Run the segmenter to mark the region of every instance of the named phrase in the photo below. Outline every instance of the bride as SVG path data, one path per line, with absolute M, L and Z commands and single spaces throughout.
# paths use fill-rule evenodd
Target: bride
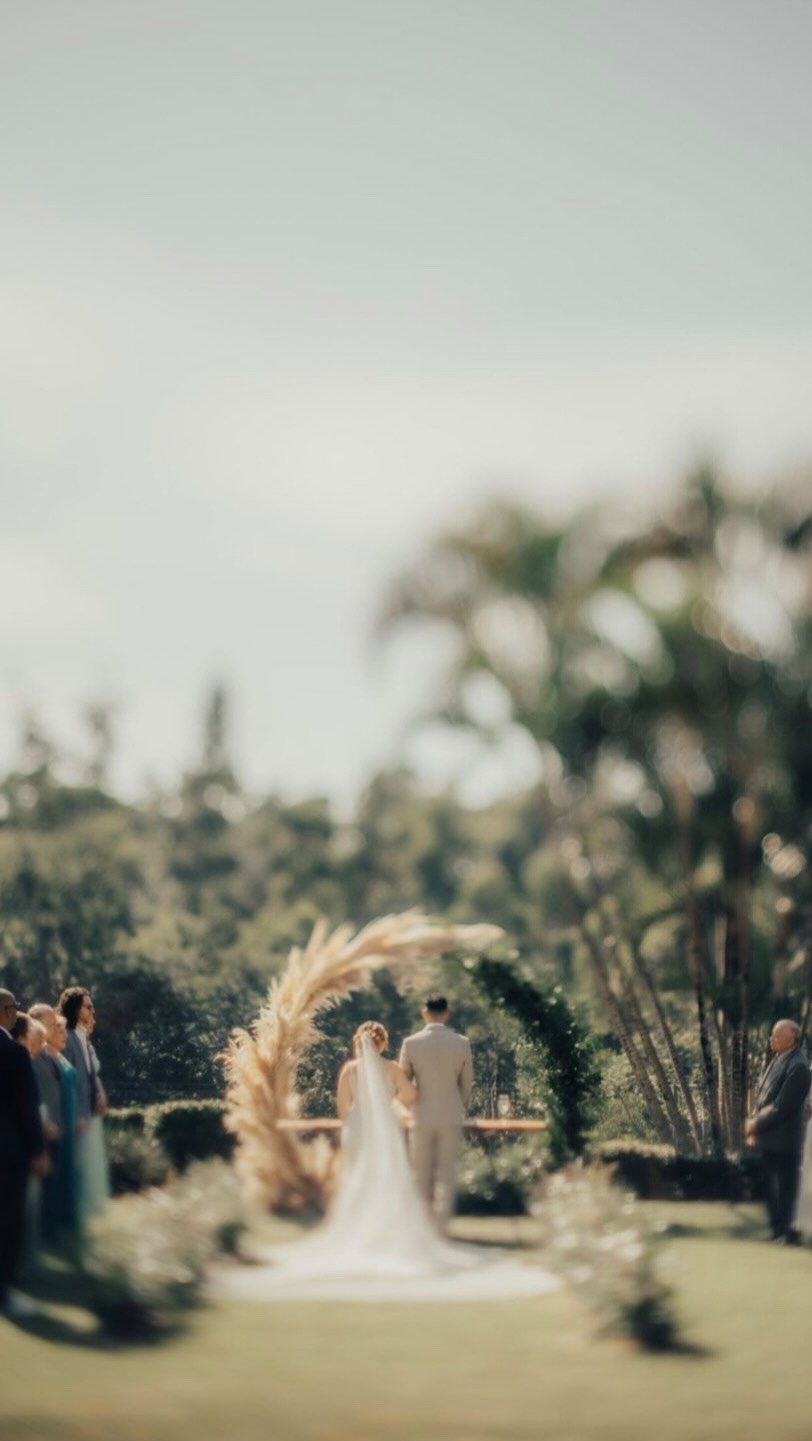
M 417 1093 L 397 1062 L 382 1059 L 388 1044 L 387 1031 L 379 1022 L 365 1022 L 354 1035 L 354 1057 L 342 1069 L 338 1080 L 337 1105 L 342 1125 L 342 1169 L 332 1208 L 314 1233 L 301 1241 L 265 1251 L 263 1265 L 242 1268 L 224 1279 L 226 1295 L 258 1300 L 293 1299 L 438 1299 L 457 1300 L 529 1295 L 556 1289 L 557 1280 L 537 1267 L 510 1262 L 488 1249 L 452 1242 L 440 1235 L 413 1178 L 402 1124 Z

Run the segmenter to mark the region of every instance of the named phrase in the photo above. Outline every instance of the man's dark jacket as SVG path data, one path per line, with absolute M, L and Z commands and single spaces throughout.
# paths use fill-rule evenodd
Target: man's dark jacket
M 30 1057 L 24 1047 L 12 1039 L 4 1029 L 0 1028 L 0 1176 L 5 1172 L 27 1170 L 31 1159 L 43 1151 L 43 1135 L 38 1093 Z
M 755 1095 L 754 1117 L 757 1143 L 760 1151 L 788 1154 L 801 1152 L 805 1126 L 805 1102 L 810 1089 L 810 1069 L 807 1056 L 796 1046 L 790 1051 L 773 1057 L 762 1076 Z

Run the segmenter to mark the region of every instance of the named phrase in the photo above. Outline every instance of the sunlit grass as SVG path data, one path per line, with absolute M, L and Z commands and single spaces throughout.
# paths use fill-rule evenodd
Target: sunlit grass
M 711 1204 L 661 1204 L 650 1209 L 675 1230 L 669 1247 L 683 1330 L 698 1354 L 646 1356 L 621 1341 L 595 1341 L 590 1318 L 568 1292 L 521 1301 L 470 1305 L 219 1304 L 194 1315 L 186 1332 L 151 1347 L 123 1347 L 100 1343 L 88 1314 L 67 1304 L 68 1275 L 53 1274 L 47 1283 L 55 1299 L 43 1336 L 2 1325 L 3 1441 L 221 1441 L 473 1441 L 593 1441 L 629 1441 L 630 1436 L 685 1441 L 738 1441 L 764 1433 L 774 1441 L 810 1441 L 808 1374 L 811 1253 L 778 1249 L 764 1243 L 759 1209 Z M 456 1223 L 460 1236 L 532 1247 L 532 1221 L 469 1219 Z M 292 1229 L 277 1222 L 268 1228 L 280 1238 Z

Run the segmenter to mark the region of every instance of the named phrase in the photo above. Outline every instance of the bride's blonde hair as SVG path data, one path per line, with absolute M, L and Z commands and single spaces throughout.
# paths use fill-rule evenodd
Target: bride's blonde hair
M 364 1037 L 368 1037 L 379 1053 L 383 1053 L 387 1048 L 389 1040 L 387 1029 L 379 1022 L 375 1021 L 366 1021 L 358 1027 L 353 1037 L 353 1050 L 359 1051 Z

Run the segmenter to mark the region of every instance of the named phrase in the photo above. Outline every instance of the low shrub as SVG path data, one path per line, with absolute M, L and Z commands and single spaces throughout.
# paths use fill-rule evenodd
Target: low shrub
M 635 1197 L 615 1183 L 607 1166 L 574 1164 L 550 1176 L 532 1210 L 539 1223 L 546 1262 L 578 1293 L 596 1317 L 600 1333 L 629 1336 L 646 1350 L 671 1350 L 679 1344 L 671 1291 L 661 1273 L 659 1244 L 660 1234 L 643 1213 Z
M 141 1107 L 110 1108 L 105 1115 L 105 1126 L 107 1130 L 126 1131 L 141 1134 L 147 1129 L 149 1113 L 149 1108 Z
M 192 1226 L 202 1226 L 210 1237 L 213 1251 L 220 1254 L 237 1255 L 240 1240 L 248 1226 L 240 1183 L 234 1168 L 220 1157 L 207 1161 L 198 1161 L 191 1163 L 184 1175 L 176 1180 L 173 1188 L 176 1201 L 182 1212 L 189 1215 Z
M 170 1160 L 165 1150 L 152 1132 L 145 1133 L 126 1128 L 107 1127 L 107 1152 L 110 1174 L 111 1189 L 114 1195 L 118 1195 L 140 1191 L 148 1187 L 162 1185 L 167 1179 L 170 1169 Z
M 225 1162 L 219 1160 L 195 1164 L 165 1187 L 120 1197 L 89 1223 L 81 1264 L 87 1292 L 87 1303 L 109 1334 L 124 1338 L 144 1338 L 177 1326 L 183 1313 L 200 1302 L 206 1266 L 217 1252 L 234 1253 L 246 1224 L 237 1179 Z
M 178 1100 L 145 1107 L 119 1108 L 110 1110 L 106 1117 L 106 1128 L 109 1148 L 120 1148 L 125 1144 L 117 1139 L 124 1132 L 132 1136 L 141 1136 L 161 1147 L 169 1162 L 177 1170 L 182 1171 L 193 1161 L 218 1157 L 229 1159 L 233 1153 L 235 1140 L 223 1127 L 224 1105 L 216 1100 Z M 124 1185 L 121 1189 L 140 1189 L 134 1183 L 136 1167 L 131 1167 L 133 1183 Z M 140 1185 L 155 1184 L 153 1177 L 146 1174 Z
M 180 1313 L 198 1302 L 209 1248 L 208 1237 L 188 1227 L 188 1215 L 181 1218 L 173 1200 L 166 1191 L 153 1190 L 142 1195 L 121 1196 L 89 1224 L 81 1266 L 87 1286 L 87 1305 L 98 1317 L 107 1333 L 119 1337 L 145 1337 L 177 1325 Z
M 533 1194 L 549 1163 L 549 1149 L 546 1139 L 525 1138 L 486 1147 L 470 1143 L 464 1148 L 458 1172 L 457 1213 L 471 1215 L 527 1215 Z
M 193 1160 L 206 1160 L 216 1156 L 228 1160 L 234 1152 L 235 1139 L 223 1126 L 224 1107 L 222 1102 L 212 1100 L 186 1101 L 161 1103 L 150 1108 L 149 1124 L 153 1134 L 166 1150 L 174 1166 L 182 1172 Z
M 757 1155 L 721 1158 L 680 1156 L 671 1146 L 653 1144 L 623 1138 L 615 1141 L 604 1142 L 594 1148 L 595 1158 L 614 1168 L 619 1179 L 642 1199 L 710 1200 L 748 1201 L 762 1199 L 761 1165 Z

